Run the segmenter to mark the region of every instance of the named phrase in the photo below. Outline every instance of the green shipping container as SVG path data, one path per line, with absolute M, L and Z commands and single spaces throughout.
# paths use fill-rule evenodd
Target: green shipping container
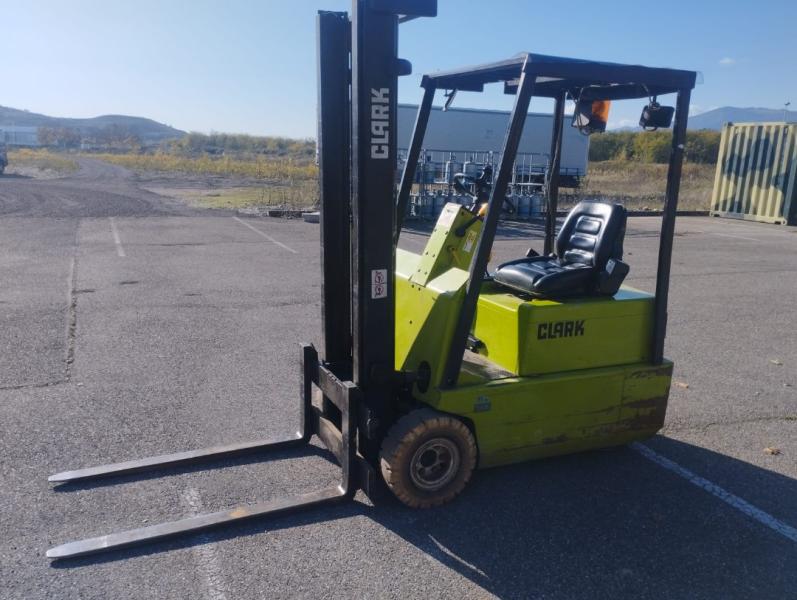
M 712 216 L 730 217 L 765 222 L 796 225 L 797 218 L 797 123 L 725 123 L 722 132 L 710 212 Z

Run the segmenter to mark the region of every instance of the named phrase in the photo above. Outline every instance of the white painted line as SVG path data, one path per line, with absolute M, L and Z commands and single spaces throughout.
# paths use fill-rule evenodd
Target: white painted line
M 732 234 L 721 233 L 715 232 L 709 232 L 713 235 L 733 238 L 757 242 L 763 241 L 762 240 L 755 238 L 746 237 Z
M 629 445 L 632 449 L 644 457 L 677 474 L 696 486 L 713 495 L 732 507 L 797 544 L 797 529 L 783 522 L 739 497 L 733 494 L 716 484 L 698 475 L 667 458 L 657 453 L 645 445 L 636 442 Z
M 117 229 L 114 217 L 109 217 L 112 233 L 116 247 L 117 255 L 120 257 L 125 257 L 126 255 L 125 251 L 122 245 L 118 230 Z
M 759 223 L 759 226 L 746 225 L 733 219 L 723 219 L 723 223 L 712 223 L 709 225 L 724 229 L 728 228 L 742 231 L 742 232 L 754 234 L 762 234 L 768 237 L 787 237 L 791 235 L 788 230 L 783 229 L 782 225 L 767 223 Z
M 297 251 L 282 243 L 243 220 L 236 216 L 237 217 L 231 217 L 235 220 L 263 237 L 273 243 L 293 253 L 297 253 Z
M 199 569 L 205 584 L 208 600 L 227 600 L 219 561 L 215 549 L 211 542 L 211 538 L 206 533 L 198 536 L 200 544 L 192 548 L 197 561 L 199 565 Z M 192 516 L 204 512 L 199 492 L 193 488 L 189 488 L 182 493 L 182 499 Z
M 477 574 L 485 579 L 489 579 L 488 575 L 474 564 L 468 562 L 455 554 L 433 536 L 429 533 L 428 536 L 433 545 L 427 544 L 425 550 L 431 550 L 430 554 L 445 566 L 448 566 L 445 561 L 436 555 L 440 554 L 448 557 L 460 565 Z

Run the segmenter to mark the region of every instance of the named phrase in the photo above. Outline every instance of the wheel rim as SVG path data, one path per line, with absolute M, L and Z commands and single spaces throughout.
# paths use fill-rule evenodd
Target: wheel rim
M 414 453 L 410 465 L 410 475 L 413 482 L 418 488 L 428 491 L 436 491 L 448 484 L 455 476 L 459 469 L 460 461 L 460 452 L 458 446 L 452 441 L 446 438 L 434 438 L 421 445 Z

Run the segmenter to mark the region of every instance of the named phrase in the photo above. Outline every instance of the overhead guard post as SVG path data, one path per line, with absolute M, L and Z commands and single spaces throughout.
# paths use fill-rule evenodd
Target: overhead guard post
M 547 198 L 544 249 L 544 254 L 549 256 L 554 250 L 554 242 L 555 238 L 558 207 L 558 199 L 563 131 L 564 112 L 566 92 L 559 92 L 556 97 L 553 118 L 550 155 L 546 186 Z
M 409 202 L 409 198 L 414 181 L 418 163 L 436 89 L 434 83 L 425 80 L 423 84 L 425 88 L 423 98 L 418 110 L 410 144 L 403 171 L 397 200 L 394 242 L 398 242 Z
M 678 91 L 666 190 L 659 246 L 654 313 L 654 323 L 652 357 L 652 364 L 657 365 L 663 364 L 664 342 L 666 334 L 668 296 L 675 224 L 686 135 L 691 89 L 686 88 Z
M 534 74 L 526 72 L 526 62 L 522 67 L 518 89 L 503 147 L 500 166 L 489 198 L 488 209 L 470 268 L 464 297 L 446 360 L 443 376 L 442 388 L 451 388 L 456 386 L 468 337 L 474 318 L 479 294 L 489 260 L 506 191 L 512 173 L 515 158 L 533 91 L 535 78 Z

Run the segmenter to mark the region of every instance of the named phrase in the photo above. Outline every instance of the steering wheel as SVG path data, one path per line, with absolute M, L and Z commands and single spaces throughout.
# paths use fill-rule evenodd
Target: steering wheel
M 487 201 L 491 189 L 492 167 L 486 164 L 477 178 L 463 173 L 458 173 L 453 176 L 453 186 L 458 193 L 472 196 L 476 205 Z
M 492 185 L 491 179 L 493 171 L 491 165 L 485 165 L 478 177 L 474 177 L 463 173 L 458 173 L 453 176 L 453 187 L 458 193 L 467 195 L 473 198 L 474 202 L 471 208 L 472 211 L 478 211 L 478 207 L 488 202 Z M 514 213 L 516 209 L 513 203 L 505 197 L 502 209 L 509 213 Z

